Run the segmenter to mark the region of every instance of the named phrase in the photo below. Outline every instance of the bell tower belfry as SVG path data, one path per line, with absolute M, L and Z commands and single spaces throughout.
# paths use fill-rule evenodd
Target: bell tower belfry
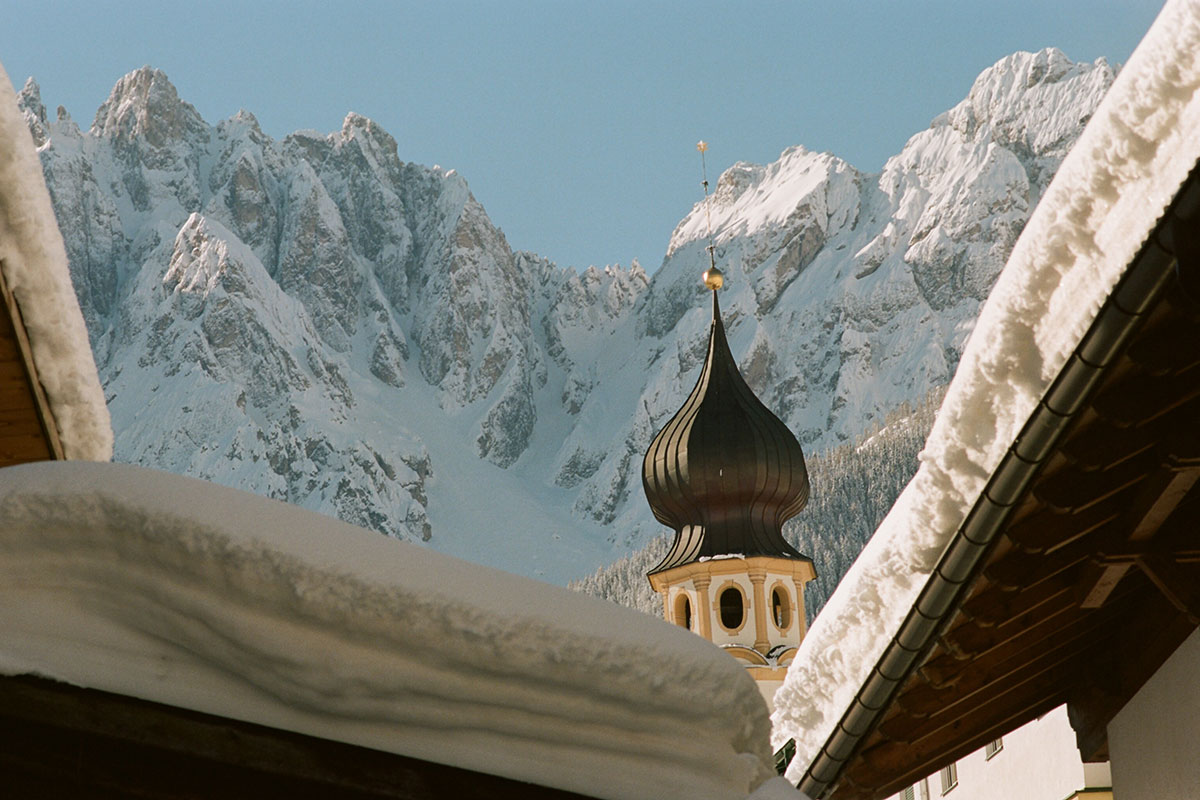
M 667 556 L 647 574 L 652 586 L 662 597 L 665 618 L 702 636 L 744 662 L 769 704 L 806 632 L 803 586 L 815 577 L 812 561 L 783 540 L 781 526 L 808 503 L 809 483 L 801 446 L 786 425 L 755 396 L 738 369 L 728 347 L 717 296 L 724 278 L 714 266 L 704 274 L 705 285 L 712 291 L 712 318 L 707 355 L 698 382 L 683 405 L 654 438 L 643 459 L 643 487 L 655 517 L 676 532 Z

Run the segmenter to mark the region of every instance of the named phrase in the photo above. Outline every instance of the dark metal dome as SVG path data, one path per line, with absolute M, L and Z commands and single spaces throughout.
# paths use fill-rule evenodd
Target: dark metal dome
M 809 482 L 801 448 L 793 433 L 754 394 L 741 375 L 730 352 L 714 290 L 713 315 L 707 357 L 698 382 L 681 408 L 654 438 L 643 460 L 643 488 L 656 519 L 677 531 L 671 550 L 651 574 L 705 558 L 724 554 L 767 555 L 808 560 L 785 541 L 780 527 L 808 503 Z

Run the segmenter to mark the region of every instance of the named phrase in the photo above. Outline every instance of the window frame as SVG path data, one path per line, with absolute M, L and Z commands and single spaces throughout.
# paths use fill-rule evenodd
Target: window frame
M 956 761 L 940 769 L 939 774 L 941 785 L 941 795 L 944 796 L 957 787 L 958 783 Z
M 785 633 L 791 629 L 795 615 L 795 604 L 783 581 L 776 581 L 772 585 L 767 598 L 768 605 L 768 615 L 773 626 L 781 633 Z M 779 624 L 775 616 L 775 596 L 777 591 L 782 598 L 783 624 Z
M 1003 750 L 1003 737 L 999 737 L 989 742 L 984 746 L 985 760 L 990 760 L 1000 752 Z
M 898 800 L 930 800 L 928 778 L 926 777 L 903 789 L 898 796 Z
M 736 580 L 728 580 L 718 587 L 712 604 L 717 623 L 723 631 L 731 635 L 736 635 L 744 629 L 751 616 L 751 608 L 746 590 Z M 727 590 L 734 590 L 738 592 L 741 598 L 742 612 L 739 624 L 735 627 L 727 626 L 721 612 L 721 599 Z
M 673 615 L 673 623 L 688 630 L 692 630 L 692 624 L 694 620 L 693 604 L 690 596 L 687 591 L 680 591 L 676 596 L 674 604 Z

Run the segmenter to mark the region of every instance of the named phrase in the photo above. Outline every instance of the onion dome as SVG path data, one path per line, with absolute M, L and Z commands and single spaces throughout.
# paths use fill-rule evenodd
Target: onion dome
M 737 368 L 726 339 L 715 288 L 721 285 L 719 270 L 705 274 L 706 285 L 713 289 L 713 316 L 706 360 L 697 384 L 681 408 L 654 438 L 643 460 L 643 481 L 645 493 L 656 519 L 677 531 L 673 547 L 650 575 L 708 557 L 730 554 L 749 556 L 763 555 L 808 560 L 783 540 L 781 525 L 799 512 L 809 500 L 809 482 L 801 448 L 793 433 L 754 395 Z

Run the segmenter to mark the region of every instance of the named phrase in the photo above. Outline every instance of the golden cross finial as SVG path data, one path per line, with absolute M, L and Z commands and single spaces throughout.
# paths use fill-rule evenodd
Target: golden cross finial
M 704 207 L 708 242 L 707 251 L 710 257 L 710 269 L 703 274 L 703 283 L 714 292 L 723 285 L 723 275 L 720 270 L 716 268 L 715 259 L 715 249 L 713 244 L 709 196 L 709 183 L 707 179 L 707 172 L 705 154 L 709 144 L 701 139 L 696 146 L 701 155 L 704 195 Z

